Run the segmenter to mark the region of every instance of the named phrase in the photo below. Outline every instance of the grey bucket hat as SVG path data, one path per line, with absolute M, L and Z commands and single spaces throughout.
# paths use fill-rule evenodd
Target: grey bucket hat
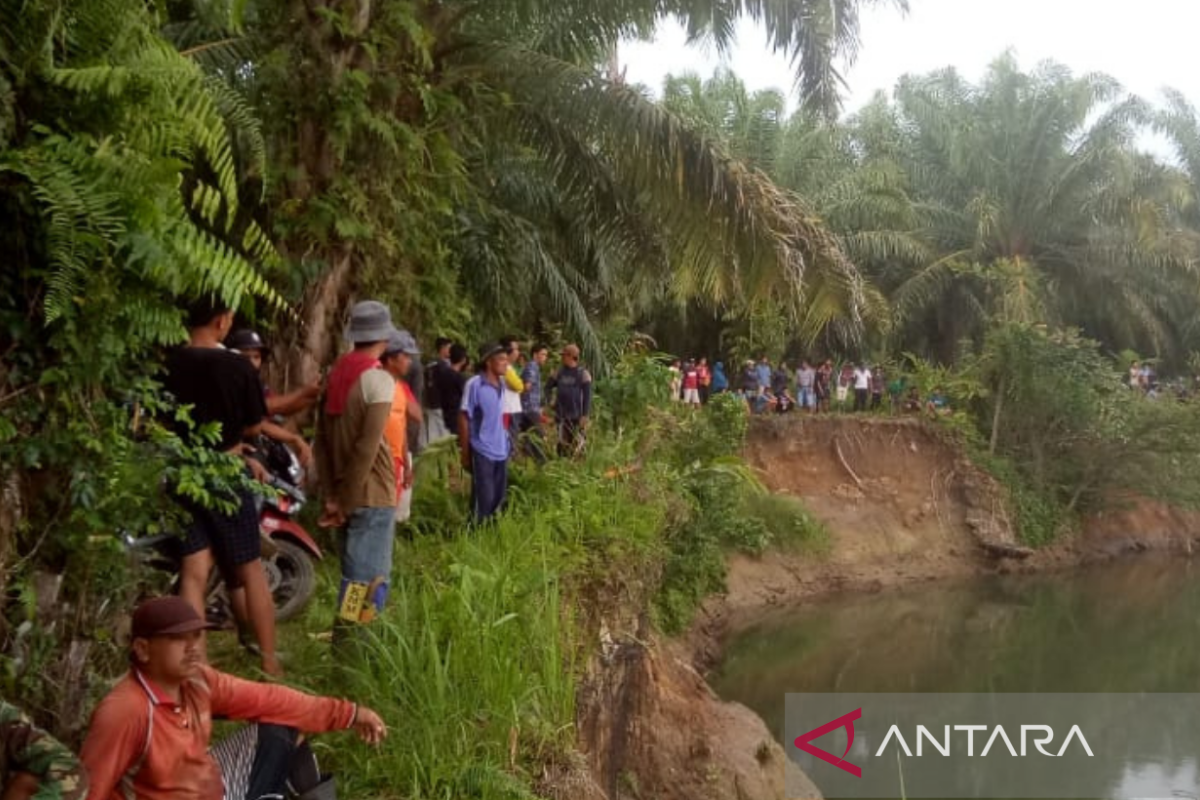
M 400 329 L 392 332 L 388 339 L 388 343 L 385 351 L 385 355 L 389 354 L 402 353 L 415 357 L 420 357 L 420 350 L 414 337 L 406 330 Z
M 367 300 L 356 303 L 351 310 L 349 323 L 346 330 L 345 337 L 349 342 L 355 344 L 367 342 L 387 341 L 396 330 L 391 320 L 390 311 L 386 305 L 377 301 Z

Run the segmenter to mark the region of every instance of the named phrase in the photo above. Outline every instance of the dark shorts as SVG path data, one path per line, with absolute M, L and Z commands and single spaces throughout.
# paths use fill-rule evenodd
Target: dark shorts
M 314 755 L 307 742 L 302 742 L 295 729 L 269 724 L 252 724 L 238 730 L 212 748 L 211 753 L 219 768 L 224 786 L 226 800 L 258 800 L 264 798 L 288 796 L 289 790 L 297 793 L 310 792 L 326 777 L 321 774 Z
M 261 547 L 257 507 L 254 493 L 242 490 L 238 495 L 239 507 L 231 514 L 203 507 L 189 500 L 180 499 L 180 503 L 191 517 L 182 549 L 182 555 L 188 556 L 210 548 L 228 589 L 237 588 L 242 584 L 237 577 L 237 567 L 260 559 Z

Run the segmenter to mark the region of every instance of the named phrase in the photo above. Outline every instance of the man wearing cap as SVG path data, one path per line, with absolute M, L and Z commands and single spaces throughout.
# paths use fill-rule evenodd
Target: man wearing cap
M 265 344 L 257 332 L 247 329 L 241 329 L 230 335 L 226 341 L 227 348 L 246 357 L 257 372 L 269 416 L 292 414 L 307 410 L 319 396 L 319 385 L 315 384 L 282 396 L 272 395 L 262 378 L 262 367 L 264 360 Z M 293 449 L 302 467 L 309 469 L 313 458 L 311 448 L 302 436 L 283 427 L 270 418 L 263 420 L 260 430 L 260 434 Z M 295 409 L 286 411 L 277 409 Z
M 380 367 L 380 360 L 395 330 L 387 306 L 371 300 L 359 302 L 352 308 L 346 336 L 355 349 L 339 358 L 330 372 L 317 433 L 318 470 L 324 498 L 321 526 L 343 528 L 342 573 L 335 630 L 347 624 L 369 621 L 383 608 L 391 575 L 395 509 L 397 502 L 395 469 L 391 452 L 384 434 L 397 389 L 395 379 Z
M 269 354 L 265 341 L 256 331 L 249 329 L 240 329 L 235 331 L 226 339 L 225 346 L 229 349 L 238 352 L 250 360 L 263 383 L 263 390 L 269 415 L 291 416 L 308 410 L 318 402 L 321 391 L 320 382 L 314 382 L 282 395 L 272 392 L 262 378 L 263 366 Z
M 374 711 L 347 701 L 310 695 L 281 686 L 247 681 L 218 671 L 203 663 L 202 632 L 208 625 L 187 603 L 173 596 L 146 601 L 134 611 L 129 672 L 96 708 L 80 755 L 91 782 L 87 800 L 173 800 L 180 797 L 195 800 L 254 800 L 283 797 L 289 787 L 303 798 L 332 797 L 330 780 L 321 776 L 301 734 L 353 729 L 363 741 L 376 745 L 387 735 L 386 725 Z M 209 750 L 214 718 L 255 722 Z
M 480 350 L 480 373 L 469 380 L 464 388 L 458 427 L 463 468 L 472 474 L 472 505 L 476 521 L 483 521 L 498 511 L 505 501 L 507 490 L 507 463 L 511 453 L 511 440 L 504 426 L 503 396 L 505 389 L 504 380 L 509 366 L 507 348 L 498 341 L 483 346 Z
M 592 378 L 588 370 L 580 366 L 580 348 L 574 344 L 568 344 L 562 351 L 562 365 L 547 384 L 547 391 L 553 393 L 553 406 L 558 427 L 558 452 L 560 457 L 571 457 L 581 452 L 585 442 L 585 434 L 592 401 Z
M 392 454 L 397 483 L 398 503 L 395 516 L 396 522 L 407 521 L 411 505 L 411 490 L 413 478 L 410 438 L 410 422 L 421 412 L 406 382 L 412 363 L 419 363 L 420 353 L 414 337 L 408 331 L 398 331 L 393 333 L 381 358 L 382 367 L 398 383 L 385 431 L 385 436 Z

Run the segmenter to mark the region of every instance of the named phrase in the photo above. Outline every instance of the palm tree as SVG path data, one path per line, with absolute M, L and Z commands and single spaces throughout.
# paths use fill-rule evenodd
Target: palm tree
M 715 304 L 774 296 L 794 307 L 816 291 L 835 298 L 852 325 L 860 315 L 857 275 L 807 206 L 731 156 L 715 139 L 628 87 L 609 81 L 601 68 L 613 44 L 623 36 L 647 34 L 664 17 L 681 18 L 692 35 L 729 47 L 735 17 L 747 13 L 765 24 L 774 47 L 792 57 L 805 98 L 826 110 L 836 105 L 837 63 L 858 48 L 858 8 L 875 0 L 776 2 L 760 0 L 616 0 L 604 3 L 503 0 L 484 3 L 423 2 L 349 5 L 327 0 L 296 8 L 251 2 L 245 20 L 256 63 L 247 67 L 240 52 L 219 71 L 228 78 L 253 78 L 247 90 L 266 118 L 267 135 L 279 149 L 287 181 L 276 183 L 269 207 L 285 253 L 312 265 L 303 304 L 307 321 L 296 369 L 308 374 L 327 357 L 339 308 L 353 284 L 393 292 L 407 314 L 458 318 L 475 331 L 498 324 L 526 326 L 564 320 L 596 350 L 592 323 L 600 314 L 625 311 L 663 293 Z M 490 318 L 481 324 L 460 305 L 433 302 L 402 288 L 417 282 L 458 290 L 470 308 L 486 308 Z
M 920 339 L 940 344 L 939 355 L 948 359 L 961 336 L 978 337 L 989 317 L 1075 325 L 1114 348 L 1142 346 L 1159 350 L 1177 340 L 1179 319 L 1171 313 L 1169 297 L 1187 289 L 1192 256 L 1190 244 L 1181 233 L 1175 174 L 1134 149 L 1134 139 L 1147 117 L 1146 105 L 1105 75 L 1072 76 L 1064 67 L 1046 63 L 1030 74 L 1021 72 L 1009 54 L 994 63 L 981 85 L 972 86 L 951 70 L 902 80 L 896 92 L 895 123 L 901 145 L 898 160 L 910 183 L 910 192 L 921 214 L 919 235 L 936 256 L 890 292 L 901 324 Z

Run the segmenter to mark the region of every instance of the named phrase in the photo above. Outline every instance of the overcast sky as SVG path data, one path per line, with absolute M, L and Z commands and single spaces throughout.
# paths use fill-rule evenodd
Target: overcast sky
M 889 90 L 900 76 L 954 65 L 969 79 L 979 78 L 987 64 L 1006 49 L 1012 47 L 1024 69 L 1044 59 L 1058 60 L 1078 72 L 1103 71 L 1117 78 L 1126 88 L 1158 102 L 1163 85 L 1181 89 L 1197 106 L 1200 101 L 1200 0 L 910 0 L 911 11 L 905 16 L 887 7 L 864 11 L 861 54 L 858 62 L 845 73 L 850 87 L 845 108 L 852 111 L 870 98 L 876 90 Z M 671 23 L 653 43 L 626 43 L 619 52 L 629 80 L 646 84 L 659 93 L 664 75 L 690 70 L 708 76 L 721 61 L 714 51 L 686 45 L 682 29 Z M 785 57 L 770 54 L 763 32 L 745 21 L 739 28 L 738 44 L 726 63 L 752 88 L 791 88 L 793 78 Z

